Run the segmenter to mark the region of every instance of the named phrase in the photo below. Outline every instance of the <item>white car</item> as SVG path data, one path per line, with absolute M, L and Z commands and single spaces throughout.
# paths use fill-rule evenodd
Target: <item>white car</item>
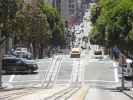
M 27 48 L 19 47 L 15 49 L 16 53 L 18 51 L 28 52 L 28 49 Z
M 11 53 L 15 56 L 21 58 L 32 59 L 33 55 L 32 57 L 32 53 L 28 52 L 28 49 L 26 48 L 19 47 L 17 48 Z
M 95 50 L 94 53 L 94 58 L 97 59 L 103 59 L 102 51 L 100 50 Z

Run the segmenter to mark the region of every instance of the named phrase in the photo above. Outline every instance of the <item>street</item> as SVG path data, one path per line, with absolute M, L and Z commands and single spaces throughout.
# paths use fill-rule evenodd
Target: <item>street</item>
M 35 63 L 36 62 L 38 66 L 38 70 L 36 72 L 28 74 L 24 73 L 25 74 L 15 74 L 13 73 L 9 75 L 7 74 L 2 75 L 2 85 L 4 89 L 0 89 L 0 100 L 55 100 L 133 100 L 133 98 L 126 94 L 125 91 L 120 91 L 116 88 L 121 86 L 121 81 L 119 71 L 119 65 L 115 66 L 114 65 L 115 61 L 111 59 L 109 55 L 104 55 L 104 50 L 99 45 L 95 45 L 91 44 L 89 38 L 88 40 L 89 35 L 87 35 L 91 32 L 92 26 L 90 20 L 91 13 L 90 8 L 85 14 L 83 18 L 83 21 L 79 24 L 81 25 L 75 25 L 75 30 L 79 32 L 75 32 L 70 33 L 73 34 L 73 39 L 72 37 L 67 40 L 68 41 L 66 42 L 71 43 L 65 47 L 70 46 L 70 48 L 63 48 L 63 52 L 57 53 L 56 52 L 52 54 L 48 59 L 47 57 L 40 59 L 35 59 Z M 72 58 L 71 55 L 72 51 L 70 50 L 73 48 L 80 48 L 80 55 L 79 59 L 78 57 Z M 101 53 L 100 55 L 96 55 L 94 51 L 100 51 Z M 128 91 L 130 95 L 132 95 L 132 91 Z M 81 28 L 82 24 L 84 26 Z M 70 27 L 70 32 L 71 32 L 71 28 Z M 49 49 L 47 50 L 51 50 L 53 49 Z M 54 42 L 55 43 L 56 39 Z M 47 51 L 50 52 L 52 51 Z
M 46 89 L 56 89 L 53 91 L 57 92 L 56 88 L 59 87 L 59 88 L 63 87 L 66 88 L 69 94 L 70 95 L 74 93 L 80 88 L 77 87 L 81 87 L 86 84 L 89 89 L 88 90 L 88 94 L 86 98 L 86 100 L 88 100 L 95 97 L 95 93 L 97 95 L 98 92 L 98 98 L 93 100 L 102 100 L 100 99 L 104 97 L 103 96 L 99 98 L 99 95 L 103 94 L 106 97 L 115 95 L 114 91 L 113 93 L 112 91 L 112 95 L 108 95 L 110 94 L 109 90 L 105 90 L 108 89 L 112 89 L 118 86 L 119 82 L 117 71 L 116 67 L 113 67 L 113 61 L 106 56 L 104 57 L 106 58 L 101 60 L 97 59 L 92 58 L 94 57 L 89 57 L 93 55 L 94 54 L 88 54 L 93 52 L 91 50 L 89 53 L 85 53 L 87 52 L 86 50 L 82 52 L 81 57 L 82 58 L 70 58 L 70 55 L 56 55 L 52 58 L 48 58 L 37 60 L 39 67 L 38 73 L 33 74 L 15 75 L 5 75 L 2 77 L 3 83 L 3 84 L 9 88 L 37 88 L 39 89 L 44 88 L 45 91 L 49 91 Z M 50 96 L 44 96 L 44 98 L 48 98 Z M 64 98 L 68 98 L 68 96 L 62 97 Z M 47 95 L 51 95 L 52 92 Z M 125 100 L 129 100 L 127 99 L 122 99 Z M 57 98 L 59 96 L 58 94 Z M 115 98 L 116 100 L 118 99 L 116 98 Z M 72 87 L 74 88 L 69 88 Z M 72 91 L 74 92 L 69 92 Z M 49 99 L 52 100 L 54 99 Z M 110 99 L 113 100 L 115 99 Z

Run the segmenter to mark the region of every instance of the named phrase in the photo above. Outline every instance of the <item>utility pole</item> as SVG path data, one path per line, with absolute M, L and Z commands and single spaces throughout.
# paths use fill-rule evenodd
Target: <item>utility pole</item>
M 131 66 L 132 70 L 132 90 L 133 88 L 133 58 L 132 60 Z
M 121 91 L 123 91 L 125 87 L 124 82 L 124 65 L 120 66 L 122 67 L 122 73 L 121 86 Z
M 125 53 L 126 52 L 124 52 L 120 54 L 120 64 L 122 71 L 122 76 L 121 83 L 121 87 L 119 87 L 119 89 L 120 91 L 127 90 L 129 89 L 125 87 L 125 81 L 124 74 L 124 70 L 125 66 L 127 66 L 126 58 Z
M 1 55 L 1 51 L 2 52 L 0 48 L 0 90 L 2 87 L 2 64 L 1 57 L 2 59 Z

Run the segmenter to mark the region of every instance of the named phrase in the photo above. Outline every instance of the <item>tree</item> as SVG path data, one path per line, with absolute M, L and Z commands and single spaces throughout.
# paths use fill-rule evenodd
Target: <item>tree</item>
M 112 47 L 113 45 L 117 45 L 121 48 L 128 48 L 127 45 L 131 44 L 132 40 L 131 38 L 132 36 L 132 31 L 133 25 L 132 27 L 133 17 L 133 9 L 132 4 L 133 6 L 133 1 L 131 0 L 99 0 L 96 5 L 92 9 L 92 19 L 91 17 L 94 26 L 94 30 L 93 28 L 91 35 L 92 39 L 91 40 L 99 41 L 102 42 L 102 40 L 107 40 L 108 46 Z M 99 7 L 100 7 L 100 12 L 98 15 L 96 8 Z M 96 16 L 97 15 L 99 16 Z M 96 35 L 93 35 L 94 34 Z M 123 45 L 124 44 L 126 45 Z
M 16 34 L 17 32 L 15 40 L 18 45 L 19 42 L 19 45 L 22 44 L 27 47 L 29 48 L 32 44 L 33 49 L 32 47 L 33 50 L 32 50 L 35 57 L 37 57 L 39 56 L 41 59 L 43 55 L 43 52 L 44 48 L 48 48 L 46 47 L 48 46 L 50 42 L 49 42 L 52 35 L 51 34 L 51 33 L 48 21 L 47 20 L 47 16 L 44 14 L 42 12 L 39 6 L 36 6 L 36 8 L 29 4 L 25 5 L 25 3 L 22 8 L 17 12 L 16 21 Z
M 13 36 L 14 30 L 15 29 L 14 24 L 15 19 L 16 15 L 17 8 L 16 1 L 14 0 L 0 0 L 0 31 L 1 35 L 0 40 L 0 45 L 7 40 L 8 40 L 8 38 Z
M 53 36 L 52 41 L 52 45 L 55 47 L 59 46 L 63 46 L 64 44 L 64 36 L 62 35 L 65 35 L 61 33 L 63 33 L 60 27 L 59 26 L 55 26 L 53 30 L 52 38 Z
M 45 4 L 41 6 L 41 8 L 43 12 L 47 17 L 47 20 L 49 24 L 50 28 L 52 32 L 51 45 L 54 46 L 63 46 L 64 42 L 64 30 L 65 32 L 64 28 L 65 30 L 64 26 L 64 22 L 61 17 L 58 13 L 56 9 L 49 5 L 45 5 Z

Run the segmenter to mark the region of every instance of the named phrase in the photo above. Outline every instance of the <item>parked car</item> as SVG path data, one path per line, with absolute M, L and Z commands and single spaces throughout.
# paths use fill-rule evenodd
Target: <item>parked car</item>
M 38 67 L 38 66 L 35 62 L 34 60 L 29 60 L 21 58 L 18 58 L 14 56 L 4 56 L 2 60 L 2 71 L 5 73 L 13 72 L 13 73 L 18 72 L 22 72 L 26 73 L 24 72 L 31 73 L 37 71 Z

